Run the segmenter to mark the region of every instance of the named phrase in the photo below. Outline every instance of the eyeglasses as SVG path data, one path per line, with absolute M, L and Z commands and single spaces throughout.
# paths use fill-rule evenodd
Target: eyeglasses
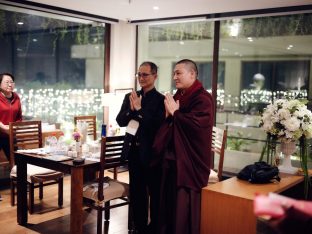
M 136 74 L 135 77 L 137 78 L 141 77 L 145 79 L 149 76 L 155 74 L 153 73 L 140 73 L 140 72 Z
M 7 81 L 3 83 L 7 86 L 16 84 L 15 83 L 14 81 L 13 81 Z

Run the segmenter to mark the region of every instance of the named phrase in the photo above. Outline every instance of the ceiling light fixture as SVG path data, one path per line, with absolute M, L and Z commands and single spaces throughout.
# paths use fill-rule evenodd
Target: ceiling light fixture
M 287 50 L 291 50 L 293 47 L 293 45 L 288 45 Z
M 24 23 L 20 21 L 16 24 L 21 25 L 25 24 Z
M 229 29 L 230 33 L 229 31 L 230 36 L 235 37 L 237 37 L 239 33 L 241 25 L 241 23 L 240 19 L 235 19 L 231 22 L 233 23 L 229 26 Z
M 159 10 L 159 7 L 157 6 L 153 6 L 153 10 Z
M 230 36 L 235 37 L 237 37 L 239 32 L 239 25 L 236 23 L 230 26 Z

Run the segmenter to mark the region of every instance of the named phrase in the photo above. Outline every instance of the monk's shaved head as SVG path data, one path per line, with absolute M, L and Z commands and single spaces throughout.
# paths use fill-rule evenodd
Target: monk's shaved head
M 197 79 L 198 73 L 198 69 L 196 63 L 193 61 L 188 59 L 184 59 L 179 61 L 175 64 L 177 65 L 180 64 L 184 64 L 187 70 L 191 71 L 193 70 L 195 72 L 196 76 Z

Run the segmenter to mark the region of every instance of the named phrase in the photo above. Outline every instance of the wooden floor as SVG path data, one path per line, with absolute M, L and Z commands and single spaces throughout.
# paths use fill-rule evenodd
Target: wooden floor
M 35 200 L 35 210 L 34 214 L 28 216 L 28 221 L 29 225 L 25 227 L 18 225 L 16 219 L 16 206 L 11 207 L 10 202 L 10 189 L 4 189 L 0 190 L 2 201 L 0 201 L 0 233 L 3 234 L 29 234 L 27 233 L 62 234 L 69 233 L 70 219 L 69 220 L 70 208 L 70 176 L 66 176 L 64 180 L 64 201 L 63 208 L 59 209 L 57 205 L 57 185 L 48 186 L 44 188 L 44 198 L 40 201 L 38 197 L 38 192 L 36 189 Z M 103 232 L 107 234 L 124 234 L 128 233 L 127 223 L 128 211 L 128 206 L 123 206 L 111 210 L 111 219 L 109 223 L 105 225 Z M 87 234 L 96 233 L 96 211 L 86 209 L 84 213 L 84 218 L 83 233 Z M 128 172 L 118 173 L 118 179 L 121 181 L 128 182 Z M 105 172 L 105 176 L 113 177 L 110 172 Z

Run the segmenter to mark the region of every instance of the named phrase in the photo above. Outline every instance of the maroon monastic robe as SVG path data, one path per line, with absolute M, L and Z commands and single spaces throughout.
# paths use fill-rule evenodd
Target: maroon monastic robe
M 180 90 L 175 94 L 174 99 L 180 101 L 180 108 L 175 112 L 173 116 L 166 119 L 159 130 L 154 143 L 154 148 L 156 155 L 155 159 L 153 163 L 160 165 L 162 169 L 160 205 L 159 215 L 160 219 L 157 233 L 168 234 L 198 234 L 200 221 L 200 197 L 201 189 L 207 185 L 210 171 L 212 131 L 214 114 L 214 110 L 212 97 L 202 86 L 200 82 L 196 80 L 193 85 L 182 94 Z

